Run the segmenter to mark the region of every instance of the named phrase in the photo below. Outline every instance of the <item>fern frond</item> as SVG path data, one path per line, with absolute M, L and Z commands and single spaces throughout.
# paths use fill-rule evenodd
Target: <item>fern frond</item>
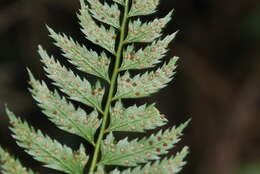
M 175 37 L 177 32 L 162 38 L 162 30 L 171 19 L 173 11 L 169 12 L 166 16 L 152 21 L 143 22 L 140 18 L 145 15 L 149 15 L 155 12 L 159 4 L 159 0 L 112 0 L 112 3 L 98 0 L 79 0 L 81 7 L 78 17 L 82 32 L 89 41 L 101 47 L 103 51 L 99 53 L 87 48 L 70 37 L 62 33 L 57 33 L 47 25 L 50 36 L 61 50 L 64 57 L 79 70 L 97 77 L 95 85 L 91 83 L 63 65 L 40 46 L 38 51 L 46 73 L 58 90 L 51 91 L 45 82 L 37 80 L 29 70 L 30 83 L 31 87 L 29 90 L 44 114 L 59 128 L 67 132 L 80 136 L 93 145 L 93 152 L 91 157 L 87 156 L 83 144 L 76 152 L 67 146 L 62 144 L 30 126 L 27 122 L 22 120 L 7 109 L 6 110 L 10 120 L 13 137 L 17 140 L 17 144 L 37 160 L 41 162 L 47 167 L 71 174 L 83 174 L 85 166 L 89 166 L 87 172 L 91 174 L 177 174 L 185 164 L 184 159 L 188 152 L 187 146 L 180 152 L 169 158 L 162 157 L 180 141 L 184 127 L 188 126 L 189 121 L 177 127 L 173 127 L 165 130 L 160 129 L 157 133 L 131 140 L 127 138 L 117 140 L 113 134 L 118 132 L 143 133 L 148 130 L 153 130 L 166 124 L 167 120 L 153 104 L 135 105 L 125 108 L 121 100 L 129 98 L 139 98 L 151 95 L 163 88 L 172 80 L 175 73 L 177 57 L 171 58 L 169 62 L 164 64 L 155 71 L 148 71 L 132 76 L 130 71 L 134 69 L 138 70 L 154 67 L 161 62 L 168 50 L 168 46 Z M 0 161 L 5 174 L 35 174 L 30 170 L 22 167 L 19 161 L 10 156 L 0 147 Z M 112 171 L 105 171 L 111 167 L 107 165 L 129 167 L 122 171 L 116 169 Z M 89 114 L 82 109 L 85 105 L 94 109 Z M 138 50 L 134 47 L 140 43 L 147 45 Z M 72 100 L 84 105 L 81 107 L 75 107 Z M 104 80 L 109 83 L 101 85 Z M 59 90 L 67 96 L 62 96 Z
M 151 68 L 155 65 L 161 62 L 160 59 L 162 59 L 168 51 L 167 48 L 169 44 L 175 37 L 177 33 L 177 32 L 174 33 L 166 37 L 162 40 L 159 40 L 154 42 L 150 45 L 144 48 L 145 49 L 140 49 L 137 51 L 135 51 L 134 46 L 135 45 L 131 45 L 127 47 L 123 54 L 124 58 L 120 69 L 121 71 L 125 70 L 134 69 L 140 69 Z
M 10 124 L 12 125 L 11 129 L 13 133 L 13 137 L 17 140 L 17 144 L 21 147 L 26 149 L 26 152 L 34 157 L 34 159 L 39 161 L 45 164 L 44 166 L 50 168 L 68 173 L 69 174 L 83 174 L 84 168 L 89 158 L 86 156 L 84 147 L 80 145 L 80 149 L 77 151 L 72 151 L 72 149 L 66 146 L 59 143 L 58 141 L 54 140 L 47 136 L 42 134 L 40 130 L 37 131 L 30 127 L 27 122 L 23 121 L 15 116 L 12 112 L 7 109 L 6 111 L 8 116 L 10 120 Z
M 64 34 L 57 34 L 54 30 L 49 27 L 47 27 L 50 33 L 50 35 L 55 41 L 55 45 L 56 45 L 61 48 L 61 49 L 64 53 L 63 55 L 68 58 L 70 62 L 74 65 L 80 70 L 87 73 L 94 75 L 103 79 L 104 79 L 109 82 L 109 75 L 108 71 L 110 63 L 110 60 L 104 51 L 99 56 L 95 51 L 91 50 L 88 50 L 85 46 L 81 46 L 79 43 L 75 42 L 72 38 L 67 36 Z
M 182 135 L 183 129 L 187 126 L 188 122 L 187 122 L 176 128 L 174 127 L 165 131 L 164 132 L 160 131 L 156 134 L 154 134 L 149 137 L 145 137 L 139 140 L 136 139 L 128 142 L 128 138 L 123 139 L 118 142 L 115 141 L 115 138 L 111 132 L 104 141 L 101 148 L 102 154 L 102 158 L 99 164 L 106 165 L 132 166 L 135 166 L 141 163 L 145 163 L 151 160 L 156 160 L 160 159 L 159 155 L 163 155 L 167 153 L 169 149 L 173 148 L 175 144 L 179 142 Z
M 19 160 L 14 157 L 8 152 L 6 151 L 0 146 L 0 171 L 4 173 L 2 174 L 37 174 L 37 173 L 31 170 L 24 167 Z
M 94 145 L 94 136 L 96 131 L 99 127 L 101 122 L 98 118 L 98 112 L 94 110 L 90 115 L 87 115 L 85 111 L 81 108 L 75 109 L 75 107 L 63 97 L 60 96 L 57 91 L 53 92 L 50 91 L 47 86 L 46 83 L 37 81 L 29 70 L 30 79 L 30 83 L 32 87 L 30 90 L 34 99 L 38 102 L 38 104 L 43 110 L 44 114 L 46 114 L 50 120 L 63 130 L 80 136 L 84 138 L 92 144 Z
M 144 23 L 139 19 L 132 21 L 129 24 L 129 28 L 127 37 L 125 42 L 128 43 L 138 42 L 145 43 L 153 42 L 156 39 L 162 35 L 161 31 L 165 26 L 171 19 L 171 18 L 173 11 L 170 11 L 165 17 L 160 19 L 156 19 L 153 21 L 148 23 Z
M 115 29 L 112 27 L 111 26 L 108 30 L 102 25 L 98 26 L 91 16 L 89 11 L 89 7 L 82 1 L 81 2 L 81 8 L 80 13 L 78 16 L 78 17 L 80 20 L 80 24 L 82 27 L 82 31 L 85 35 L 87 39 L 96 44 L 104 48 L 108 51 L 113 54 L 115 54 L 115 45 L 116 37 L 117 37 Z
M 127 98 L 139 98 L 148 96 L 151 94 L 155 93 L 159 90 L 163 88 L 171 81 L 174 74 L 175 74 L 174 70 L 176 69 L 176 63 L 178 59 L 179 58 L 175 57 L 170 60 L 168 64 L 165 64 L 154 72 L 146 73 L 142 75 L 137 75 L 132 78 L 130 76 L 129 72 L 127 72 L 122 76 L 118 78 L 118 89 L 116 94 L 114 98 L 114 100 L 118 99 Z
M 96 87 L 92 87 L 90 83 L 87 80 L 83 79 L 83 80 L 78 76 L 75 75 L 72 71 L 67 69 L 67 68 L 62 66 L 58 61 L 54 60 L 54 58 L 49 56 L 45 50 L 44 51 L 40 45 L 39 49 L 39 53 L 42 59 L 41 61 L 45 64 L 45 70 L 48 74 L 48 77 L 53 80 L 55 85 L 59 87 L 60 87 L 61 91 L 67 94 L 70 98 L 71 99 L 85 104 L 94 108 L 97 108 L 101 113 L 102 111 L 101 104 L 104 93 L 105 90 L 103 89 L 98 81 L 95 86 Z
M 109 173 L 112 174 L 159 174 L 157 173 L 164 174 L 175 174 L 179 172 L 186 163 L 184 160 L 188 153 L 188 147 L 184 147 L 180 153 L 179 151 L 176 155 L 169 158 L 164 158 L 164 159 L 160 161 L 158 160 L 153 163 L 154 164 L 150 163 L 147 164 L 143 167 L 137 167 L 133 169 L 128 169 L 124 171 L 121 172 L 118 170 L 117 169 Z
M 89 1 L 91 7 L 90 10 L 91 13 L 94 18 L 104 23 L 111 25 L 116 28 L 119 29 L 120 27 L 120 11 L 118 5 L 116 4 L 111 5 L 111 6 L 106 3 L 102 4 L 101 2 L 94 0 L 88 0 L 88 3 Z
M 159 4 L 159 0 L 133 0 L 132 7 L 129 13 L 129 16 L 137 16 L 148 15 L 153 13 L 156 12 L 156 9 Z
M 136 105 L 129 107 L 125 109 L 121 101 L 120 101 L 116 103 L 114 108 L 112 108 L 110 116 L 111 116 L 110 125 L 108 129 L 108 131 L 118 131 L 139 132 L 143 132 L 146 130 L 150 130 L 164 125 L 167 121 L 161 113 L 155 108 L 155 104 L 149 105 L 150 106 L 144 105 L 137 107 Z

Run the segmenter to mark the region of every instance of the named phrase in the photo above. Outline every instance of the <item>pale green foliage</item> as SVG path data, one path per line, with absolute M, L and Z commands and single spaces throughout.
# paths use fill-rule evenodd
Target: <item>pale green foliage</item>
M 186 162 L 183 161 L 186 156 L 187 156 L 188 152 L 188 148 L 186 147 L 184 147 L 180 153 L 179 151 L 176 155 L 169 158 L 165 158 L 161 161 L 158 160 L 152 164 L 150 163 L 146 164 L 143 168 L 141 167 L 137 167 L 133 169 L 129 169 L 121 172 L 117 170 L 112 171 L 110 174 L 147 174 L 160 174 L 158 173 L 165 174 L 175 174 L 179 172 L 186 163 Z
M 150 130 L 164 125 L 167 121 L 163 114 L 160 114 L 158 110 L 156 109 L 154 104 L 152 105 L 146 106 L 148 105 L 144 105 L 137 107 L 136 105 L 129 107 L 125 109 L 121 101 L 120 101 L 115 104 L 114 108 L 111 109 L 111 112 L 110 117 L 111 115 L 110 125 L 108 129 L 110 131 L 118 131 L 139 132 L 143 132 L 146 130 Z
M 159 0 L 133 0 L 132 8 L 131 9 L 129 13 L 129 16 L 138 16 L 151 14 L 157 11 L 156 10 L 156 9 L 159 4 Z
M 83 145 L 76 151 L 52 138 L 33 128 L 26 122 L 17 117 L 7 109 L 13 135 L 20 147 L 24 148 L 26 152 L 42 163 L 47 167 L 70 174 L 83 174 L 85 166 L 91 166 L 86 172 L 93 174 L 177 174 L 186 163 L 184 159 L 188 153 L 188 148 L 184 147 L 182 151 L 171 157 L 162 157 L 181 140 L 182 133 L 189 121 L 177 127 L 174 126 L 165 130 L 161 129 L 141 138 L 131 139 L 127 137 L 120 140 L 116 138 L 117 132 L 144 133 L 149 130 L 151 131 L 167 124 L 167 120 L 164 114 L 161 114 L 154 104 L 135 105 L 124 107 L 122 99 L 147 97 L 165 87 L 173 78 L 176 69 L 178 57 L 174 57 L 155 70 L 151 70 L 133 76 L 131 70 L 137 70 L 155 67 L 160 63 L 168 50 L 168 46 L 175 37 L 177 32 L 160 39 L 163 29 L 170 20 L 172 15 L 172 11 L 160 19 L 156 19 L 151 22 L 142 22 L 141 18 L 133 19 L 132 17 L 147 15 L 154 13 L 159 5 L 159 0 L 112 0 L 116 3 L 102 2 L 98 0 L 80 0 L 81 9 L 78 15 L 82 29 L 86 39 L 104 49 L 100 54 L 80 44 L 69 36 L 55 31 L 47 26 L 50 36 L 54 40 L 54 44 L 60 48 L 64 57 L 80 71 L 98 77 L 93 83 L 81 77 L 63 65 L 40 46 L 38 51 L 46 73 L 60 91 L 51 91 L 45 82 L 37 80 L 28 69 L 29 75 L 30 92 L 43 112 L 58 128 L 81 137 L 93 146 L 94 150 L 93 157 L 87 156 Z M 22 167 L 19 161 L 0 148 L 0 160 L 4 174 L 35 174 L 30 170 Z M 71 100 L 79 102 L 93 109 L 89 114 L 80 107 L 75 107 Z M 107 165 L 129 167 L 122 171 L 115 169 L 111 171 L 106 171 Z M 135 49 L 137 43 L 149 44 L 140 50 Z M 62 97 L 61 92 L 67 95 Z
M 104 48 L 113 54 L 115 53 L 115 49 L 116 33 L 115 29 L 112 27 L 111 27 L 108 29 L 107 29 L 102 25 L 99 26 L 93 19 L 90 14 L 89 9 L 89 7 L 83 3 L 83 0 L 81 0 L 81 4 L 82 8 L 80 11 L 81 12 L 78 16 L 80 20 L 80 23 L 82 27 L 82 31 L 86 36 L 87 39 L 96 44 Z M 103 11 L 99 9 L 100 13 L 101 12 Z
M 136 51 L 134 45 L 131 45 L 127 47 L 123 54 L 124 57 L 120 70 L 139 69 L 142 69 L 154 67 L 157 64 L 161 62 L 160 59 L 164 57 L 167 52 L 167 48 L 169 44 L 175 37 L 177 33 L 173 33 L 162 40 L 155 41 L 150 45 L 149 45 L 143 49 L 138 49 L 140 50 Z
M 115 138 L 112 133 L 109 134 L 103 144 L 101 149 L 102 153 L 102 158 L 100 163 L 106 165 L 134 166 L 138 165 L 138 164 L 147 162 L 149 160 L 156 160 L 160 159 L 159 155 L 162 155 L 167 153 L 169 149 L 173 148 L 174 144 L 178 143 L 182 134 L 183 129 L 187 124 L 188 122 L 176 128 L 174 127 L 165 131 L 164 132 L 160 131 L 156 134 L 154 134 L 149 137 L 145 137 L 140 140 L 136 139 L 130 141 L 126 138 L 116 143 Z
M 99 56 L 95 51 L 91 50 L 88 50 L 85 46 L 81 46 L 79 43 L 75 42 L 72 38 L 68 37 L 64 34 L 58 34 L 54 32 L 51 28 L 47 27 L 50 33 L 50 36 L 56 41 L 55 44 L 56 45 L 61 48 L 61 49 L 64 53 L 63 55 L 69 59 L 70 63 L 71 63 L 76 66 L 80 70 L 93 75 L 97 76 L 106 80 L 109 81 L 109 76 L 108 71 L 110 63 L 110 60 L 104 51 Z
M 42 108 L 44 113 L 49 117 L 51 121 L 57 125 L 60 128 L 64 130 L 78 135 L 84 138 L 91 143 L 94 144 L 94 137 L 96 130 L 100 125 L 100 121 L 98 118 L 98 112 L 94 110 L 90 115 L 87 115 L 85 111 L 80 108 L 76 109 L 73 105 L 64 98 L 59 95 L 57 91 L 53 92 L 50 91 L 47 86 L 44 82 L 41 83 L 35 79 L 29 71 L 30 79 L 30 83 L 32 87 L 30 90 L 34 98 L 38 103 L 38 105 Z M 68 118 L 67 114 L 71 115 Z
M 110 6 L 106 3 L 104 5 L 98 1 L 96 0 L 88 0 L 91 6 L 90 12 L 91 12 L 93 17 L 105 23 L 113 26 L 116 28 L 120 28 L 120 14 L 121 14 L 117 4 Z
M 11 156 L 9 152 L 5 151 L 0 145 L 0 168 L 3 173 L 4 174 L 38 174 L 30 169 L 26 169 L 25 166 L 24 168 L 18 159 L 15 159 L 15 157 Z
M 37 160 L 43 163 L 45 163 L 44 166 L 71 174 L 82 174 L 85 166 L 87 162 L 88 158 L 85 154 L 85 150 L 83 146 L 80 146 L 80 149 L 77 151 L 72 151 L 69 147 L 65 146 L 45 135 L 39 130 L 37 131 L 30 127 L 27 122 L 24 122 L 7 109 L 7 113 L 9 117 L 11 125 L 12 125 L 11 129 L 14 134 L 13 137 L 17 140 L 17 144 L 24 149 Z
M 142 42 L 146 43 L 153 42 L 154 40 L 162 35 L 161 31 L 170 20 L 173 12 L 172 11 L 169 13 L 163 18 L 159 19 L 155 19 L 154 21 L 148 23 L 144 23 L 139 19 L 132 21 L 129 23 L 129 27 L 128 36 L 127 35 L 126 41 L 127 43 L 138 42 Z
M 71 99 L 85 104 L 94 108 L 98 108 L 96 109 L 101 110 L 101 104 L 104 93 L 104 91 L 101 87 L 100 83 L 98 81 L 95 86 L 96 87 L 92 87 L 90 83 L 86 80 L 84 79 L 82 80 L 79 76 L 75 75 L 72 71 L 63 66 L 57 61 L 52 57 L 49 56 L 46 51 L 43 50 L 42 47 L 39 47 L 39 53 L 42 58 L 42 60 L 41 60 L 45 65 L 45 70 L 48 74 L 48 77 L 53 80 L 55 85 L 61 88 L 62 92 L 66 93 L 70 98 Z
M 172 76 L 176 73 L 174 71 L 176 67 L 176 62 L 179 58 L 175 57 L 170 60 L 168 64 L 165 64 L 160 68 L 153 72 L 145 72 L 147 73 L 141 75 L 139 74 L 131 78 L 129 72 L 127 72 L 122 76 L 118 78 L 118 88 L 117 92 L 115 96 L 115 99 L 126 98 L 137 98 L 149 96 L 151 94 L 155 93 L 160 89 L 166 87 L 167 83 L 168 83 L 172 80 Z

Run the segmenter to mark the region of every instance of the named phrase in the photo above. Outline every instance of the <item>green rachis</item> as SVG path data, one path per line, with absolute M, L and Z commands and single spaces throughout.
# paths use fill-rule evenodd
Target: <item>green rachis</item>
M 139 17 L 155 13 L 160 0 L 114 0 L 110 4 L 96 0 L 80 0 L 81 8 L 78 15 L 82 31 L 88 40 L 104 49 L 100 54 L 80 44 L 65 34 L 57 33 L 49 27 L 50 37 L 54 39 L 55 45 L 59 47 L 68 61 L 81 71 L 96 76 L 96 83 L 92 84 L 87 79 L 79 77 L 71 70 L 62 65 L 58 60 L 51 56 L 39 45 L 39 53 L 47 75 L 61 91 L 51 91 L 45 82 L 37 80 L 29 69 L 30 91 L 37 104 L 48 118 L 61 129 L 70 133 L 80 136 L 94 147 L 91 155 L 86 154 L 84 146 L 80 145 L 79 149 L 73 150 L 69 147 L 62 144 L 30 126 L 27 122 L 23 121 L 8 109 L 6 111 L 9 117 L 13 136 L 17 141 L 18 145 L 23 148 L 38 161 L 42 162 L 46 167 L 70 174 L 81 174 L 85 173 L 96 174 L 174 174 L 179 172 L 185 164 L 184 159 L 188 153 L 188 148 L 184 147 L 180 152 L 170 157 L 162 157 L 180 141 L 183 129 L 187 126 L 188 122 L 181 125 L 164 130 L 160 130 L 149 136 L 131 140 L 127 138 L 118 140 L 113 136 L 119 132 L 132 132 L 141 133 L 158 128 L 166 124 L 167 120 L 164 115 L 160 113 L 154 104 L 137 105 L 126 107 L 122 104 L 124 99 L 147 97 L 163 88 L 172 80 L 176 67 L 177 57 L 171 58 L 168 62 L 161 65 L 157 70 L 131 76 L 131 70 L 138 70 L 152 68 L 159 64 L 167 52 L 168 45 L 175 38 L 176 32 L 162 38 L 162 30 L 171 18 L 172 12 L 168 13 L 165 17 L 148 22 L 143 22 Z M 20 162 L 0 147 L 0 155 L 1 169 L 4 174 L 32 174 L 37 173 L 22 166 Z M 73 105 L 72 101 L 76 101 L 94 109 L 90 114 L 82 109 Z M 147 44 L 144 48 L 138 49 L 134 47 L 139 43 Z M 114 169 L 108 170 L 109 165 L 115 166 Z M 69 97 L 61 97 L 61 92 Z M 108 88 L 103 87 L 107 84 Z M 90 168 L 85 169 L 86 165 Z

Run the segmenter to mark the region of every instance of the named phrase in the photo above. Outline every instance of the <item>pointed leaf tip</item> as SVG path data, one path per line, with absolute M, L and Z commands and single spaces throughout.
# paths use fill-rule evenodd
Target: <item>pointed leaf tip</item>
M 87 73 L 101 78 L 109 82 L 110 81 L 109 76 L 108 69 L 109 71 L 110 59 L 104 51 L 100 55 L 96 52 L 92 50 L 87 49 L 84 45 L 81 45 L 70 37 L 64 34 L 60 34 L 55 32 L 53 29 L 49 28 L 50 36 L 55 41 L 55 45 L 60 48 L 63 52 L 63 56 L 67 58 L 71 64 L 75 65 L 79 70 Z
M 167 86 L 167 85 L 173 78 L 174 73 L 175 75 L 176 64 L 177 58 L 173 58 L 166 64 L 165 64 L 160 68 L 153 72 L 147 72 L 143 74 L 139 74 L 133 77 L 130 77 L 130 75 L 127 71 L 122 77 L 121 75 L 118 79 L 118 88 L 115 98 L 114 96 L 114 100 L 118 99 L 127 98 L 139 98 L 148 96 L 154 93 Z
M 88 158 L 85 153 L 77 152 L 72 151 L 72 149 L 66 146 L 61 144 L 56 140 L 51 139 L 50 137 L 45 135 L 39 130 L 36 131 L 35 129 L 30 127 L 26 121 L 22 121 L 12 113 L 9 114 L 12 119 L 10 124 L 12 125 L 11 129 L 13 133 L 13 137 L 17 140 L 17 143 L 20 147 L 25 148 L 27 153 L 33 156 L 35 160 L 39 161 L 45 164 L 45 168 L 46 167 L 61 171 L 68 173 L 82 173 L 87 162 Z
M 126 40 L 127 43 L 135 43 L 133 42 L 147 43 L 152 42 L 163 34 L 161 32 L 162 30 L 170 20 L 173 11 L 171 11 L 164 17 L 159 19 L 155 19 L 154 21 L 148 23 L 144 23 L 139 19 L 135 20 L 130 22 L 129 26 L 128 33 Z
M 48 116 L 49 119 L 61 129 L 66 131 L 70 133 L 78 135 L 84 138 L 92 144 L 94 145 L 94 136 L 101 122 L 98 118 L 98 113 L 95 109 L 91 114 L 87 115 L 85 111 L 79 107 L 76 109 L 73 104 L 63 97 L 61 97 L 57 91 L 53 92 L 48 89 L 47 85 L 43 82 L 41 83 L 34 79 L 31 82 L 31 87 L 30 91 L 33 97 L 37 102 L 38 106 L 43 109 L 43 113 Z
M 88 0 L 88 3 L 89 1 L 91 7 L 90 10 L 91 13 L 94 18 L 102 22 L 112 26 L 118 29 L 120 28 L 120 10 L 117 4 L 114 4 L 110 5 L 105 2 L 106 3 L 101 3 L 100 1 L 92 0 Z
M 163 39 L 161 40 L 155 41 L 150 45 L 144 48 L 145 49 L 140 49 L 136 51 L 135 52 L 134 45 L 129 46 L 125 49 L 123 54 L 124 58 L 123 57 L 123 62 L 120 69 L 121 71 L 125 70 L 134 69 L 140 69 L 151 68 L 155 66 L 156 64 L 160 63 L 162 58 L 164 57 L 168 50 L 168 46 L 170 43 L 175 37 L 177 33 L 178 32 L 176 32 L 172 34 L 167 36 Z
M 132 7 L 130 11 L 129 16 L 134 17 L 132 16 L 137 16 L 148 15 L 153 13 L 157 11 L 156 10 L 158 6 L 160 1 L 158 0 L 133 0 L 133 2 Z
M 95 22 L 90 14 L 89 9 L 90 8 L 86 6 L 82 7 L 82 8 L 78 17 L 80 21 L 80 25 L 82 26 L 82 32 L 85 34 L 86 38 L 95 44 L 100 46 L 108 51 L 114 55 L 115 55 L 115 43 L 117 35 L 117 34 L 114 28 L 112 27 L 111 27 L 108 29 L 106 29 L 104 25 L 97 25 L 97 23 Z
M 114 108 L 112 108 L 111 113 L 111 118 L 110 125 L 108 129 L 108 130 L 113 131 L 118 131 L 139 132 L 143 132 L 146 130 L 151 130 L 164 125 L 167 123 L 167 119 L 165 119 L 155 107 L 154 104 L 147 106 L 148 105 L 144 105 L 137 107 L 136 105 L 126 108 L 124 108 L 121 102 L 122 101 L 120 101 L 116 103 Z
M 67 94 L 70 98 L 71 99 L 80 102 L 89 106 L 95 108 L 99 111 L 102 112 L 101 104 L 103 96 L 105 91 L 104 89 L 100 87 L 100 88 L 93 87 L 90 83 L 90 82 L 85 79 L 83 79 L 77 75 L 74 74 L 72 70 L 68 70 L 66 67 L 62 66 L 60 62 L 56 60 L 55 60 L 53 56 L 49 56 L 45 50 L 41 50 L 39 53 L 42 58 L 42 62 L 46 65 L 45 66 L 44 70 L 48 73 L 48 77 L 54 81 L 54 85 L 60 87 L 61 91 Z
M 147 163 L 146 165 L 142 167 L 140 166 L 130 169 L 131 168 L 122 171 L 121 173 L 118 169 L 113 170 L 110 174 L 141 174 L 145 173 L 150 174 L 156 174 L 160 173 L 165 174 L 175 174 L 180 172 L 186 163 L 184 160 L 188 153 L 187 148 L 188 147 L 184 147 L 181 151 L 182 152 L 178 152 L 175 156 L 171 156 L 170 158 L 164 158 L 161 160 L 157 160 L 152 163 L 152 162 Z
M 0 169 L 3 174 L 38 174 L 30 169 L 25 168 L 18 159 L 17 159 L 8 152 L 5 150 L 0 146 L 0 165 L 1 165 Z
M 102 147 L 101 149 L 102 153 L 102 157 L 101 164 L 106 165 L 134 166 L 136 166 L 141 163 L 145 163 L 151 160 L 157 160 L 161 158 L 158 156 L 168 153 L 168 150 L 174 147 L 176 143 L 180 142 L 180 137 L 182 134 L 180 126 L 176 128 L 175 127 L 168 129 L 164 131 L 160 130 L 159 132 L 148 137 L 145 137 L 139 140 L 137 139 L 130 141 L 126 138 L 117 142 L 116 142 L 114 137 L 112 133 L 107 136 L 106 140 L 102 143 Z

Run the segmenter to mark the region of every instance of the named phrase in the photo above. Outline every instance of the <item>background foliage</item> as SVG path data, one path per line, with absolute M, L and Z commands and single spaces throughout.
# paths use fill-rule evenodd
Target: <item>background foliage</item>
M 177 55 L 181 57 L 175 82 L 148 100 L 157 101 L 159 110 L 166 114 L 173 124 L 178 124 L 192 117 L 193 121 L 191 127 L 186 131 L 184 142 L 192 148 L 192 154 L 189 158 L 189 164 L 182 173 L 209 174 L 218 174 L 247 173 L 257 171 L 260 165 L 259 161 L 260 151 L 260 130 L 259 126 L 260 116 L 260 90 L 260 47 L 260 2 L 256 0 L 184 0 L 180 1 L 174 0 L 162 0 L 159 17 L 165 16 L 172 8 L 176 9 L 174 20 L 167 27 L 166 33 L 171 33 L 177 29 L 181 30 L 176 40 L 171 46 L 171 55 Z M 51 45 L 52 40 L 47 37 L 47 31 L 43 24 L 54 26 L 57 31 L 64 31 L 88 46 L 97 49 L 94 45 L 85 41 L 84 37 L 78 30 L 78 25 L 75 13 L 79 7 L 78 1 L 68 0 L 59 1 L 47 0 L 1 0 L 0 5 L 0 46 L 1 50 L 0 65 L 0 113 L 1 117 L 0 138 L 0 144 L 19 156 L 24 163 L 35 169 L 38 164 L 16 146 L 10 135 L 10 131 L 7 128 L 7 118 L 4 113 L 4 105 L 5 101 L 18 115 L 29 116 L 25 118 L 36 127 L 46 131 L 50 135 L 75 148 L 82 140 L 68 134 L 65 134 L 48 121 L 46 117 L 42 116 L 26 89 L 28 80 L 25 67 L 29 67 L 39 78 L 48 80 L 44 77 L 38 55 L 36 51 L 39 43 L 43 44 L 49 51 L 59 56 L 58 49 Z M 37 168 L 43 173 L 50 173 L 49 169 Z

